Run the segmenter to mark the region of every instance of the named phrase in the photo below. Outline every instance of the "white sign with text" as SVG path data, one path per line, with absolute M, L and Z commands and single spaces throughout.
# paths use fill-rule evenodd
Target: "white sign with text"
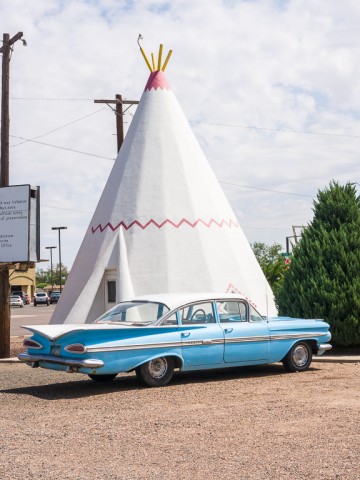
M 29 258 L 29 237 L 30 185 L 22 185 L 18 186 L 12 186 L 0 188 L 0 262 L 26 262 Z

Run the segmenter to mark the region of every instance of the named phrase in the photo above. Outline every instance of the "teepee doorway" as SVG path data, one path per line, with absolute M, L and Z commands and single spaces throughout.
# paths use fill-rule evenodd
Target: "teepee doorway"
M 105 290 L 104 294 L 105 306 L 105 311 L 115 306 L 116 302 L 116 293 L 117 289 L 116 280 L 116 269 L 106 269 L 104 275 L 104 286 Z

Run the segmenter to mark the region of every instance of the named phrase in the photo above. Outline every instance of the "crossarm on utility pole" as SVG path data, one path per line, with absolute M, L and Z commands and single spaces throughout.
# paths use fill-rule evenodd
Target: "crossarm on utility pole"
M 139 104 L 139 101 L 133 100 L 123 100 L 122 95 L 116 93 L 116 98 L 108 100 L 102 99 L 94 100 L 94 103 L 98 103 L 110 105 L 113 104 L 117 106 L 114 110 L 116 114 L 116 120 L 117 142 L 117 151 L 119 152 L 122 144 L 124 140 L 124 133 L 123 116 L 124 112 L 123 109 L 123 105 L 132 105 Z

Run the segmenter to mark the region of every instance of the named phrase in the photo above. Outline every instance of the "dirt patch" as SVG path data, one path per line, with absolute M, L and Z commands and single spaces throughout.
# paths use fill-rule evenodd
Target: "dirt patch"
M 22 364 L 0 364 L 0 476 L 1 480 L 34 479 L 74 479 L 81 480 L 126 479 L 195 480 L 210 479 L 263 480 L 275 479 L 360 480 L 360 474 L 360 364 L 350 364 L 314 362 L 308 372 L 288 374 L 280 364 L 261 367 L 248 367 L 219 371 L 176 374 L 170 386 L 156 389 L 142 388 L 133 374 L 119 375 L 111 384 L 98 385 L 84 376 L 30 368 Z
M 20 353 L 26 351 L 26 350 L 23 346 L 23 342 L 26 337 L 27 339 L 27 336 L 22 336 L 20 337 L 11 337 L 10 348 L 10 357 L 15 357 Z

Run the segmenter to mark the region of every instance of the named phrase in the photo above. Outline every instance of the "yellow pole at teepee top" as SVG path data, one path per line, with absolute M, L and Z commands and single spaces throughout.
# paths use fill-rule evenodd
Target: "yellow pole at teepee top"
M 161 70 L 164 71 L 165 71 L 167 65 L 173 52 L 171 49 L 168 53 L 168 54 Z
M 153 71 L 148 59 L 142 47 L 140 47 L 140 50 L 146 63 L 148 67 L 151 72 Z
M 138 44 L 143 57 L 150 71 L 150 72 L 159 71 L 164 71 L 166 67 L 173 52 L 172 50 L 169 51 L 164 63 L 162 67 L 161 66 L 162 60 L 163 44 L 160 44 L 158 57 L 157 68 L 156 65 L 156 61 L 154 53 L 151 53 L 151 58 L 152 66 L 150 63 L 143 49 L 140 44 L 140 40 L 144 38 L 142 36 L 140 33 L 138 39 Z
M 161 67 L 162 56 L 163 44 L 160 44 L 159 48 L 158 65 L 157 70 L 160 71 Z

